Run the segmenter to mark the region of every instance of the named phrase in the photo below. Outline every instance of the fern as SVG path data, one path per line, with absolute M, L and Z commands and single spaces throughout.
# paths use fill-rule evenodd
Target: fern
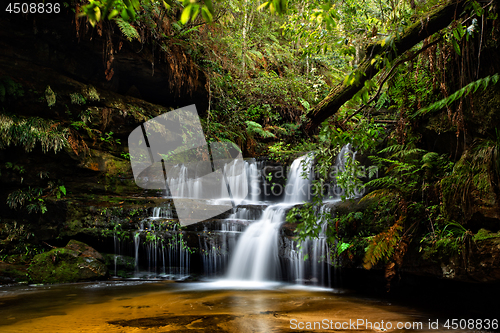
M 116 18 L 115 21 L 122 32 L 130 42 L 134 39 L 141 41 L 140 36 L 137 30 L 129 23 L 120 18 Z
M 263 129 L 261 125 L 255 122 L 251 121 L 245 121 L 245 122 L 247 126 L 247 132 L 252 135 L 257 134 L 264 138 L 275 138 L 276 136 L 272 133 Z
M 386 231 L 374 236 L 370 237 L 370 243 L 366 250 L 363 266 L 367 269 L 370 269 L 379 262 L 388 260 L 392 257 L 401 239 L 401 232 L 403 229 L 402 223 L 403 221 L 403 217 L 400 217 L 397 222 Z
M 491 84 L 489 83 L 496 84 L 500 78 L 500 76 L 498 73 L 491 76 L 486 77 L 470 83 L 464 87 L 460 89 L 451 95 L 445 98 L 419 110 L 411 116 L 413 118 L 419 115 L 422 115 L 430 112 L 437 111 L 449 106 L 454 102 L 461 98 L 477 91 L 481 86 L 484 90 Z
M 68 138 L 69 132 L 67 128 L 60 129 L 58 122 L 43 119 L 38 117 L 20 118 L 14 116 L 10 117 L 0 113 L 0 149 L 4 149 L 12 145 L 21 145 L 28 152 L 32 151 L 36 144 L 40 143 L 44 154 L 51 150 L 56 153 L 68 145 Z

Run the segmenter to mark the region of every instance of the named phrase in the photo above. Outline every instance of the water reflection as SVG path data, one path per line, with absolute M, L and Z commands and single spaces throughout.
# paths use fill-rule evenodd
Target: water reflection
M 384 332 L 400 332 L 409 330 L 397 329 L 397 323 L 420 322 L 424 324 L 418 332 L 438 332 L 442 330 L 429 330 L 427 326 L 432 316 L 407 307 L 397 306 L 381 301 L 357 298 L 340 290 L 273 283 L 253 285 L 247 280 L 245 285 L 240 282 L 224 280 L 204 283 L 140 282 L 112 282 L 62 285 L 46 287 L 0 287 L 0 332 L 105 332 L 110 333 L 129 332 L 288 332 L 303 327 L 302 331 L 334 332 L 345 322 L 363 320 L 365 324 L 356 326 L 356 331 Z M 394 327 L 386 330 L 371 327 L 365 323 L 379 323 L 383 320 Z M 320 329 L 307 329 L 307 323 L 318 323 Z M 339 331 L 350 331 L 344 328 Z

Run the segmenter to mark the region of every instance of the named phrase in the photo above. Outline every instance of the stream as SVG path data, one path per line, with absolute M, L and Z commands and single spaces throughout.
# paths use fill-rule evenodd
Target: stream
M 375 332 L 394 331 L 442 332 L 449 331 L 441 326 L 446 322 L 431 314 L 383 300 L 361 297 L 346 290 L 302 286 L 280 283 L 249 283 L 246 287 L 229 285 L 220 281 L 187 283 L 131 281 L 109 281 L 105 282 L 44 286 L 0 287 L 0 332 L 7 332 L 263 332 L 316 331 L 320 332 L 339 331 Z
M 340 283 L 336 279 L 324 233 L 326 221 L 317 220 L 323 230 L 317 239 L 307 240 L 300 251 L 293 237 L 282 230 L 287 211 L 310 197 L 310 180 L 302 177 L 302 173 L 313 174 L 312 159 L 304 156 L 295 160 L 290 168 L 283 196 L 275 202 L 266 201 L 260 193 L 263 186 L 261 177 L 255 177 L 263 166 L 246 162 L 247 175 L 231 174 L 230 184 L 249 184 L 250 194 L 228 217 L 195 227 L 198 239 L 197 244 L 202 253 L 201 258 L 185 248 L 182 232 L 176 229 L 169 232 L 161 231 L 161 221 L 174 219 L 172 204 L 153 209 L 152 216 L 133 231 L 133 241 L 126 246 L 115 236 L 114 243 L 115 254 L 126 252 L 135 258 L 135 271 L 133 276 L 127 279 L 114 278 L 105 282 L 79 283 L 59 285 L 21 285 L 0 287 L 0 332 L 257 332 L 313 332 L 346 331 L 375 332 L 401 332 L 405 331 L 434 332 L 446 331 L 446 317 L 434 310 L 424 310 L 407 302 L 397 302 L 356 293 L 349 289 L 336 288 Z M 183 196 L 198 198 L 204 189 L 199 185 L 181 188 Z M 171 191 L 176 184 L 186 184 L 187 171 L 181 167 L 176 178 L 172 178 Z M 340 200 L 336 197 L 320 209 L 330 212 Z M 342 165 L 342 157 L 350 151 L 346 146 L 335 164 Z M 197 282 L 189 281 L 192 274 L 198 274 Z M 463 332 L 474 331 L 464 324 Z

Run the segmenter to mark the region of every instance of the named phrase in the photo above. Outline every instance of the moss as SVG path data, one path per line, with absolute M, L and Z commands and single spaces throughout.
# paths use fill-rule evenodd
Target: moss
M 91 85 L 84 87 L 82 90 L 83 96 L 87 99 L 91 101 L 98 101 L 100 100 L 100 96 L 96 89 L 92 86 Z
M 458 254 L 461 254 L 463 249 L 464 243 L 460 238 L 453 237 L 443 237 L 436 240 L 437 241 L 422 243 L 424 244 L 421 249 L 423 252 L 422 258 L 429 260 L 436 262 L 448 261 L 452 257 Z
M 100 279 L 106 276 L 107 272 L 105 265 L 94 258 L 88 257 L 80 257 L 78 252 L 70 249 L 62 248 L 57 248 L 45 253 L 37 255 L 28 269 L 29 281 L 32 283 L 64 283 Z
M 70 93 L 71 104 L 73 104 L 82 105 L 86 103 L 86 101 L 84 97 L 81 94 L 77 93 L 72 93 L 71 95 Z
M 55 105 L 56 103 L 56 95 L 49 85 L 48 87 L 47 85 L 45 92 L 45 96 L 48 106 L 51 107 Z
M 500 238 L 500 232 L 494 233 L 482 228 L 473 236 L 473 240 L 476 241 L 480 241 L 493 238 Z

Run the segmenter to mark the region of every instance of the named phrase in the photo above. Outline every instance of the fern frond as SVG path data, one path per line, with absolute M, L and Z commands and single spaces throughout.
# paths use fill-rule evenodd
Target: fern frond
M 132 25 L 121 18 L 116 18 L 115 21 L 119 28 L 129 41 L 131 41 L 134 39 L 141 41 L 140 36 L 138 32 L 135 27 L 132 26 Z
M 251 134 L 257 134 L 264 138 L 275 138 L 276 136 L 272 133 L 263 129 L 261 125 L 255 122 L 251 121 L 245 121 L 245 122 L 247 126 L 247 131 Z
M 477 91 L 481 87 L 483 88 L 483 92 L 492 82 L 493 85 L 497 83 L 500 78 L 500 76 L 498 73 L 491 76 L 485 77 L 470 83 L 449 96 L 417 111 L 416 113 L 411 116 L 411 118 L 431 112 L 440 110 L 451 105 L 451 104 L 459 99 Z
M 391 154 L 404 149 L 404 145 L 396 144 L 395 145 L 389 146 L 379 151 L 380 154 L 390 153 Z
M 427 151 L 426 150 L 418 148 L 412 148 L 410 149 L 403 149 L 394 153 L 391 157 L 392 158 L 404 159 L 413 156 L 411 155 L 416 155 L 425 153 Z
M 374 236 L 370 237 L 370 243 L 366 251 L 363 264 L 364 268 L 368 270 L 381 261 L 387 261 L 392 257 L 401 238 L 401 232 L 403 229 L 402 223 L 403 221 L 403 217 L 400 217 L 393 226 L 392 226 L 386 231 Z
M 59 123 L 37 117 L 24 118 L 12 117 L 0 113 L 0 149 L 6 148 L 12 145 L 22 145 L 27 152 L 32 151 L 36 144 L 40 143 L 44 154 L 51 150 L 56 153 L 68 145 L 68 140 L 69 130 L 66 128 L 60 128 Z
M 394 188 L 399 183 L 398 179 L 395 178 L 390 176 L 386 176 L 386 177 L 379 178 L 371 180 L 364 185 L 367 187 L 379 188 L 383 189 Z

